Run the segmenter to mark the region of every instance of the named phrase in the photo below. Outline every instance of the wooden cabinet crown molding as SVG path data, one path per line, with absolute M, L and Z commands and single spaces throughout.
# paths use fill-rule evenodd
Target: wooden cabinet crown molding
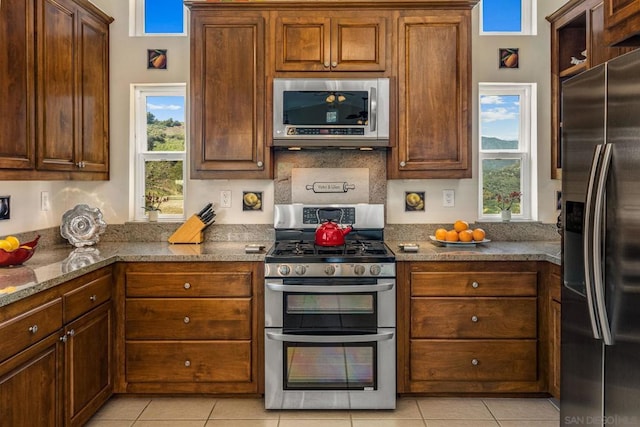
M 221 2 L 218 0 L 206 0 L 202 1 L 192 0 L 187 0 L 183 3 L 192 10 L 200 8 L 233 9 L 237 8 L 280 9 L 303 9 L 307 8 L 317 10 L 319 6 L 324 8 L 337 9 L 358 7 L 362 9 L 369 8 L 410 9 L 472 9 L 480 0 L 402 0 L 398 1 L 380 0 L 350 0 L 346 1 L 334 0 L 317 0 L 309 1 L 293 0 L 289 1 L 285 0 L 253 0 L 238 2 Z

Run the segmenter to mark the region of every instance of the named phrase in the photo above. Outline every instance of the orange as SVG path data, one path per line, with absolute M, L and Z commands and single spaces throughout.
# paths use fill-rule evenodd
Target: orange
M 454 230 L 458 232 L 469 229 L 469 224 L 465 221 L 461 220 L 457 220 L 454 224 Z
M 475 228 L 472 233 L 474 242 L 475 241 L 480 241 L 484 240 L 485 236 L 485 231 L 481 228 Z
M 446 232 L 446 236 L 445 240 L 448 241 L 455 242 L 459 240 L 458 232 L 455 230 L 450 230 Z
M 471 230 L 464 230 L 460 232 L 459 231 L 458 236 L 460 241 L 463 242 L 471 242 L 473 239 L 473 231 Z
M 446 238 L 447 230 L 443 228 L 440 228 L 435 231 L 435 238 L 438 240 L 446 240 Z

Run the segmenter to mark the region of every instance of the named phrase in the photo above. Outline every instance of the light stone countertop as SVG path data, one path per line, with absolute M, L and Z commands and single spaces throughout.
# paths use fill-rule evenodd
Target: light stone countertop
M 0 268 L 0 307 L 53 287 L 82 275 L 119 261 L 130 262 L 195 262 L 218 261 L 263 261 L 266 253 L 272 245 L 272 241 L 246 242 L 207 241 L 203 244 L 175 245 L 164 242 L 100 242 L 95 247 L 75 248 L 69 245 L 55 245 L 41 248 L 22 266 Z M 429 241 L 418 241 L 419 249 L 418 253 L 403 253 L 397 245 L 408 242 L 386 241 L 396 255 L 398 261 L 545 261 L 560 265 L 560 241 L 532 241 L 506 242 L 494 241 L 471 247 L 440 247 Z M 258 253 L 245 253 L 246 244 L 258 244 L 264 246 L 264 250 Z

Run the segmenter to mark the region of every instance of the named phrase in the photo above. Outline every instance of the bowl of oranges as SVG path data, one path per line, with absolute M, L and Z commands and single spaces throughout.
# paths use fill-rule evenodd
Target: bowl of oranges
M 39 235 L 33 240 L 22 244 L 16 236 L 8 236 L 0 240 L 0 267 L 20 265 L 32 257 L 35 252 L 40 236 Z
M 474 246 L 477 244 L 490 242 L 490 240 L 486 238 L 486 232 L 481 228 L 470 229 L 468 222 L 461 220 L 456 220 L 451 229 L 440 228 L 436 229 L 433 236 L 429 236 L 431 240 L 448 246 Z

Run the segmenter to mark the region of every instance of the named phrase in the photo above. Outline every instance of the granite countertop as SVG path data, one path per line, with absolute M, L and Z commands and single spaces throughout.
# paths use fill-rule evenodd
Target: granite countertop
M 198 245 L 174 245 L 164 242 L 101 242 L 94 247 L 75 248 L 67 244 L 40 248 L 29 261 L 22 266 L 0 268 L 0 307 L 4 306 L 36 293 L 53 287 L 87 273 L 119 261 L 130 262 L 184 262 L 207 261 L 263 261 L 265 254 L 274 242 L 270 241 L 249 242 L 244 241 L 209 241 Z M 560 241 L 534 241 L 506 242 L 495 241 L 470 247 L 446 247 L 436 246 L 432 241 L 418 241 L 419 249 L 417 253 L 404 253 L 397 245 L 407 242 L 387 241 L 388 246 L 395 252 L 398 261 L 521 261 L 525 260 L 544 261 L 560 264 Z M 261 244 L 265 249 L 258 253 L 245 253 L 246 244 Z

